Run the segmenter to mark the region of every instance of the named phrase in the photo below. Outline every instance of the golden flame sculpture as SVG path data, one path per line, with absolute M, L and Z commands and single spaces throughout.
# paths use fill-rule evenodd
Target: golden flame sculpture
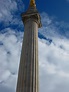
M 36 0 L 30 0 L 30 6 L 36 6 L 35 1 Z

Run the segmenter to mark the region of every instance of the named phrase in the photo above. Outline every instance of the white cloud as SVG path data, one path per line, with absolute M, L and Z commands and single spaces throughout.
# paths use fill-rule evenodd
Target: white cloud
M 69 84 L 69 40 L 66 38 L 69 37 L 67 29 L 68 31 L 69 27 L 68 24 L 67 24 L 63 22 L 60 23 L 56 21 L 52 18 L 51 18 L 45 13 L 43 13 L 41 14 L 42 18 L 42 22 L 43 26 L 39 31 L 39 33 L 43 34 L 46 38 L 52 39 L 52 43 L 50 45 L 46 44 L 47 42 L 47 41 L 43 39 L 39 39 L 39 54 L 40 70 L 40 92 L 44 91 L 45 92 L 68 92 L 69 88 L 68 86 Z M 64 30 L 65 34 L 62 35 L 61 32 L 62 31 Z M 60 29 L 64 28 L 63 29 L 63 30 Z
M 61 35 L 58 34 L 59 29 L 57 28 L 53 22 L 53 18 L 51 18 L 47 15 L 49 14 L 46 14 L 45 12 L 41 14 L 42 23 L 42 27 L 39 32 L 43 35 L 45 35 L 43 36 L 49 38 L 54 39 L 56 36 L 56 38 Z
M 69 67 L 69 61 L 68 63 L 69 59 L 69 52 L 66 52 L 68 51 L 61 49 L 59 46 L 58 48 L 57 41 L 56 39 L 56 46 L 52 43 L 51 45 L 46 45 L 48 44 L 41 42 L 43 41 L 39 39 L 39 55 L 40 69 L 40 92 L 44 91 L 45 92 L 45 91 L 50 92 L 56 92 L 54 91 L 59 92 L 57 91 L 62 92 L 68 92 L 69 78 L 69 69 L 68 65 Z M 66 44 L 68 44 L 68 40 L 66 40 Z M 66 48 L 64 43 L 63 44 L 63 45 L 66 49 L 67 47 Z M 61 41 L 59 38 L 58 39 Z M 64 39 L 62 40 L 64 41 Z M 62 88 L 59 88 L 60 87 Z
M 52 17 L 51 19 L 46 13 L 42 13 L 41 15 L 42 17 L 42 21 L 43 27 L 41 28 L 39 32 L 44 36 L 48 38 L 52 39 L 52 43 L 48 45 L 46 40 L 42 39 L 39 38 L 39 56 L 40 74 L 40 92 L 44 91 L 45 92 L 68 92 L 69 86 L 68 88 L 69 82 L 69 44 L 68 46 L 69 42 L 68 39 L 60 34 L 59 33 L 60 27 L 59 28 L 55 25 L 60 23 L 54 21 Z M 0 91 L 3 92 L 15 92 L 16 86 L 17 75 L 19 62 L 20 60 L 21 47 L 22 41 L 22 32 L 16 32 L 10 28 L 6 28 L 5 30 L 4 28 L 5 33 L 0 33 Z M 5 22 L 6 21 L 11 21 L 13 17 L 11 10 L 12 12 L 18 8 L 16 1 L 15 3 L 15 0 L 11 1 L 12 0 L 7 0 L 5 3 L 5 0 L 0 0 L 0 16 L 0 20 Z M 19 20 L 15 18 L 14 19 L 12 22 L 12 24 L 17 23 L 19 23 Z M 62 27 L 66 24 L 61 23 L 60 24 L 64 24 L 62 25 L 61 25 Z M 15 8 L 12 8 L 13 7 Z M 54 23 L 55 22 L 55 24 Z
M 45 91 L 50 92 L 54 92 L 58 90 L 60 92 L 60 91 L 62 92 L 68 92 L 67 89 L 68 89 L 69 81 L 69 61 L 68 63 L 69 57 L 69 53 L 68 48 L 69 50 L 68 46 L 69 47 L 68 45 L 69 41 L 66 39 L 55 38 L 54 43 L 53 41 L 50 45 L 46 44 L 46 40 L 42 39 L 39 38 L 39 57 L 40 73 L 40 92 L 42 91 L 47 92 Z M 20 59 L 19 60 L 20 56 L 21 48 L 22 38 L 22 34 L 24 33 L 16 32 L 13 30 L 9 28 L 7 28 L 5 33 L 4 34 L 0 34 L 0 63 L 0 88 L 1 86 L 0 90 L 2 90 L 2 92 L 4 92 L 8 90 L 10 92 L 15 92 L 16 86 L 17 76 L 17 72 Z M 3 90 L 4 88 L 5 90 Z M 62 88 L 59 88 L 60 87 Z M 66 91 L 65 90 L 66 88 Z
M 48 70 L 48 74 L 49 72 L 51 73 L 55 73 L 58 72 L 59 69 L 60 71 L 63 70 L 65 72 L 69 73 L 69 69 L 68 66 L 69 66 L 69 62 L 68 61 L 69 60 L 69 52 L 63 49 L 61 49 L 60 47 L 58 47 L 58 45 L 55 42 L 56 46 L 52 43 L 50 46 L 46 45 L 45 43 L 42 42 L 42 40 L 40 40 L 40 42 L 39 42 L 39 52 L 40 54 L 39 55 L 40 55 L 39 61 L 40 60 L 40 64 L 42 67 L 45 67 L 46 66 L 46 68 L 49 68 L 47 69 Z M 67 47 L 65 47 L 64 45 L 66 45 L 63 43 L 64 48 L 66 49 Z M 41 53 L 42 51 L 44 51 L 44 53 Z M 68 44 L 68 42 L 65 43 Z M 51 69 L 51 72 L 50 72 L 50 69 Z M 61 46 L 61 43 L 60 43 Z M 45 51 L 45 50 L 47 50 Z M 42 49 L 41 49 L 42 48 Z M 43 61 L 42 60 L 43 60 Z M 42 62 L 41 62 L 42 61 Z
M 5 22 L 11 21 L 13 17 L 12 12 L 16 10 L 17 10 L 17 3 L 13 0 L 14 1 L 10 0 L 0 0 L 0 21 L 5 21 L 3 22 L 7 21 Z
M 0 82 L 4 82 L 6 79 L 7 81 L 7 79 L 10 75 L 10 73 L 7 69 L 4 73 L 4 71 L 1 67 L 0 72 L 0 76 L 1 74 L 0 78 Z
M 21 50 L 21 45 L 22 39 L 21 39 L 23 35 L 23 33 L 19 32 L 15 32 L 15 31 L 9 28 L 7 29 L 8 28 L 5 29 L 6 31 L 4 34 L 0 33 L 0 54 L 1 52 L 0 57 L 0 85 L 8 90 L 10 90 L 12 90 L 10 89 L 15 90 L 16 83 L 17 73 L 18 69 L 17 69 L 19 65 L 20 56 Z M 2 90 L 1 87 L 0 90 Z M 11 92 L 13 91 L 9 91 Z
M 19 22 L 19 25 L 18 26 L 22 24 L 22 22 L 20 20 L 20 15 L 24 10 L 24 6 L 23 1 L 17 0 L 0 0 L 0 23 L 2 24 L 3 22 L 3 26 L 9 26 L 11 24 L 12 25 L 16 24 L 16 26 Z M 19 17 L 19 18 L 18 19 L 18 17 Z
M 64 38 L 69 38 L 69 30 L 68 32 L 69 28 L 69 23 L 65 23 L 64 21 L 59 22 L 57 21 L 56 20 L 54 17 L 50 17 L 47 13 L 43 12 L 42 14 L 41 12 L 42 25 L 42 27 L 39 32 L 45 36 L 45 37 L 50 38 L 54 40 L 54 39 L 60 37 L 58 38 L 63 38 L 66 37 Z

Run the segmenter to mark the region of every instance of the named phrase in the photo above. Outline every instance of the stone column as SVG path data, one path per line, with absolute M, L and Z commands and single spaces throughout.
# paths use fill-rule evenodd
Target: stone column
M 38 67 L 39 69 L 38 64 L 38 26 L 39 28 L 41 24 L 40 23 L 40 17 L 38 12 L 37 11 L 35 12 L 32 11 L 31 13 L 29 9 L 29 12 L 27 12 L 23 14 L 22 15 L 22 19 L 24 23 L 24 35 L 22 49 L 20 63 L 18 77 L 17 87 L 16 92 L 39 92 L 39 76 Z

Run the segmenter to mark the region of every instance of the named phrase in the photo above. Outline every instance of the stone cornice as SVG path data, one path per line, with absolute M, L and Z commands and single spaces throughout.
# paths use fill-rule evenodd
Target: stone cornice
M 40 15 L 37 10 L 35 6 L 35 8 L 33 7 L 29 7 L 29 9 L 25 12 L 21 14 L 23 23 L 25 24 L 29 19 L 31 19 L 38 23 L 38 24 L 39 29 L 42 25 L 41 22 L 41 18 Z

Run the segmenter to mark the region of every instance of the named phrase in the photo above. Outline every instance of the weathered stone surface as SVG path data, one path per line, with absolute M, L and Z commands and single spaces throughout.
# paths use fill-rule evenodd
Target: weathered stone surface
M 18 77 L 17 87 L 16 92 L 39 92 L 39 76 L 38 67 L 39 69 L 38 64 L 38 27 L 41 25 L 40 20 L 40 16 L 36 10 L 36 14 L 32 11 L 31 13 L 29 9 L 30 14 L 29 12 L 29 15 L 28 12 L 27 12 L 22 15 L 22 19 L 24 23 L 24 36 L 22 48 L 20 63 Z

